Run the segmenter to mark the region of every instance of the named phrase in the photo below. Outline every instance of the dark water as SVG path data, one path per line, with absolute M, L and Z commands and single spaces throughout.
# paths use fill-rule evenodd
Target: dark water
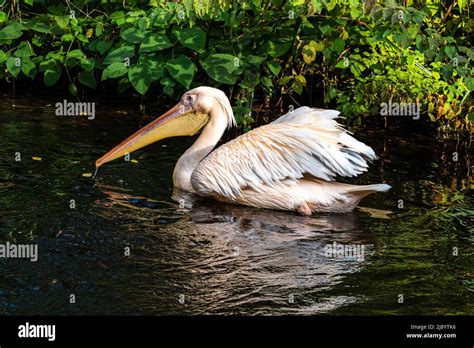
M 180 207 L 171 196 L 183 198 L 182 193 L 172 191 L 171 173 L 176 160 L 193 139 L 181 138 L 164 141 L 131 155 L 134 162 L 116 161 L 101 168 L 97 181 L 90 177 L 95 159 L 149 120 L 132 109 L 98 106 L 96 119 L 54 116 L 54 102 L 4 98 L 0 103 L 0 243 L 38 243 L 39 257 L 37 262 L 21 259 L 0 259 L 0 313 L 7 314 L 379 314 L 473 314 L 474 269 L 473 256 L 473 201 L 468 192 L 472 184 L 469 139 L 459 138 L 448 140 L 422 135 L 416 122 L 407 120 L 405 130 L 379 127 L 358 130 L 357 137 L 375 148 L 381 159 L 373 164 L 370 172 L 356 179 L 358 183 L 386 182 L 394 187 L 389 193 L 372 196 L 362 202 L 363 208 L 348 214 L 323 214 L 307 217 L 287 213 L 224 205 L 206 201 L 195 201 L 192 208 Z M 334 243 L 365 248 L 363 257 L 328 257 L 325 247 Z M 453 152 L 457 152 L 459 160 L 453 161 Z M 15 161 L 18 152 L 22 161 Z M 72 293 L 76 303 L 70 303 Z M 130 256 L 124 256 L 129 247 Z

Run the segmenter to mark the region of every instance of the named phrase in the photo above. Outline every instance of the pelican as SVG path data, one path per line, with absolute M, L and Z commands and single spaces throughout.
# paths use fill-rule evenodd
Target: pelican
M 201 86 L 186 92 L 177 105 L 120 143 L 96 161 L 96 168 L 162 139 L 179 136 L 191 136 L 201 132 L 194 144 L 179 158 L 173 172 L 173 185 L 179 189 L 219 201 L 261 208 L 294 211 L 304 215 L 310 215 L 315 212 L 349 212 L 367 195 L 374 192 L 385 192 L 391 188 L 386 184 L 356 185 L 334 182 L 335 176 L 354 177 L 366 171 L 368 167 L 367 160 L 373 160 L 377 158 L 372 148 L 355 139 L 335 120 L 339 116 L 339 111 L 313 108 L 304 106 L 287 113 L 269 124 L 257 128 L 236 138 L 214 150 L 226 129 L 236 125 L 231 105 L 225 93 L 216 88 Z

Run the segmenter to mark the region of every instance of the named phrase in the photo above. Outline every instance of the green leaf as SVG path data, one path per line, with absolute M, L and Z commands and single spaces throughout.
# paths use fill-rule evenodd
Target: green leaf
M 445 52 L 447 56 L 451 59 L 452 59 L 456 56 L 456 52 L 457 52 L 456 48 L 452 46 L 446 46 L 444 49 Z
M 272 73 L 273 75 L 278 76 L 281 70 L 281 65 L 276 61 L 271 61 L 267 63 L 267 66 Z
M 31 78 L 33 80 L 37 72 L 36 65 L 28 59 L 25 59 L 22 64 L 21 66 L 21 70 L 23 73 L 25 75 Z
M 266 76 L 263 76 L 261 80 L 261 84 L 264 86 L 267 91 L 272 91 L 274 87 L 272 79 Z
M 286 53 L 292 45 L 292 41 L 288 40 L 286 41 L 282 41 L 276 42 L 272 41 L 268 41 L 266 49 L 266 51 L 269 55 L 273 57 L 277 57 L 282 55 Z
M 472 77 L 467 77 L 465 78 L 464 79 L 464 83 L 470 92 L 474 91 L 474 78 Z
M 339 55 L 343 50 L 345 46 L 345 42 L 344 40 L 340 38 L 336 38 L 333 43 L 332 48 L 333 51 L 337 54 Z
M 67 28 L 68 25 L 70 20 L 70 16 L 69 15 L 65 15 L 63 16 L 56 16 L 54 17 L 56 22 L 61 29 L 63 29 Z
M 126 77 L 122 77 L 124 78 L 119 79 L 117 89 L 118 87 L 118 91 L 120 95 L 122 93 L 126 90 L 132 86 L 128 78 L 128 76 Z
M 228 54 L 211 54 L 206 59 L 201 61 L 201 65 L 210 77 L 218 82 L 232 85 L 236 83 L 240 71 L 239 68 L 240 67 L 238 58 L 232 55 Z
M 123 46 L 112 51 L 107 55 L 103 62 L 104 64 L 108 64 L 120 62 L 124 63 L 123 62 L 125 58 L 130 58 L 134 56 L 134 47 L 132 46 Z
M 0 23 L 6 22 L 8 19 L 8 17 L 6 13 L 2 11 L 0 11 Z
M 449 64 L 447 64 L 443 66 L 442 71 L 443 78 L 445 81 L 449 81 L 453 75 L 454 69 L 453 65 Z
M 195 51 L 202 52 L 204 49 L 206 41 L 206 35 L 204 31 L 199 27 L 195 26 L 195 27 L 190 28 L 179 31 L 176 33 L 178 40 L 182 45 Z
M 8 70 L 12 75 L 15 79 L 16 78 L 21 70 L 21 58 L 9 57 L 6 62 L 6 65 Z
M 80 62 L 81 67 L 85 70 L 87 71 L 91 71 L 94 69 L 95 65 L 95 59 L 93 58 L 82 58 Z
M 67 54 L 67 59 L 79 59 L 85 58 L 85 54 L 79 49 L 74 49 L 76 50 L 69 51 Z
M 147 20 L 144 18 L 140 18 L 138 21 L 138 27 L 141 31 L 145 31 L 147 27 Z
M 140 52 L 150 52 L 159 51 L 170 47 L 174 45 L 170 42 L 170 41 L 166 35 L 153 34 L 145 38 L 140 46 Z
M 55 84 L 59 79 L 61 75 L 62 71 L 60 70 L 49 70 L 49 69 L 44 72 L 44 82 L 47 87 L 49 87 Z
M 344 60 L 340 60 L 335 66 L 335 68 L 346 69 L 348 66 L 349 68 L 349 61 L 346 59 L 342 59 Z
M 188 89 L 194 77 L 195 71 L 196 69 L 192 61 L 187 57 L 181 54 L 180 56 L 167 62 L 166 64 L 166 68 L 172 77 L 183 86 Z
M 292 84 L 292 88 L 296 93 L 301 94 L 303 91 L 304 86 L 306 86 L 306 80 L 304 76 L 300 75 L 296 76 Z
M 409 39 L 407 35 L 403 33 L 397 34 L 399 33 L 395 34 L 394 33 L 393 37 L 397 43 L 398 43 L 404 48 L 408 47 L 409 43 Z
M 60 40 L 64 42 L 70 42 L 74 41 L 75 37 L 72 34 L 68 33 L 69 34 L 64 34 L 61 38 Z
M 466 7 L 469 2 L 468 0 L 457 0 L 457 3 L 460 9 L 460 11 L 461 13 L 464 8 L 465 7 Z
M 152 82 L 155 81 L 159 80 L 162 76 L 164 71 L 163 64 L 164 60 L 162 56 L 154 54 L 154 55 L 141 54 L 139 58 L 139 64 L 144 65 L 148 67 L 150 71 L 151 77 Z
M 175 83 L 173 79 L 166 77 L 165 77 L 161 79 L 160 82 L 163 87 L 163 92 L 168 95 L 171 96 L 173 95 Z
M 90 88 L 95 89 L 97 85 L 97 82 L 94 74 L 93 71 L 84 71 L 78 74 L 78 80 L 84 85 Z
M 302 53 L 303 59 L 306 64 L 310 64 L 311 63 L 316 59 L 316 50 L 314 46 L 310 44 L 306 45 L 302 48 Z
M 69 84 L 69 90 L 72 95 L 75 96 L 77 95 L 77 87 L 74 83 L 70 83 L 72 84 Z
M 17 49 L 14 56 L 23 58 L 27 57 L 34 56 L 34 53 L 28 42 L 24 41 L 22 42 L 21 42 Z
M 13 25 L 10 25 L 0 30 L 0 40 L 13 40 L 18 38 L 22 35 L 22 31 Z
M 113 44 L 113 41 L 99 41 L 97 44 L 96 48 L 98 52 L 102 55 L 107 51 L 110 49 Z
M 248 55 L 246 58 L 246 59 L 248 62 L 250 64 L 258 68 L 263 62 L 264 60 L 265 62 L 265 57 L 263 56 Z
M 145 95 L 150 86 L 151 82 L 152 82 L 150 69 L 144 65 L 138 64 L 131 67 L 128 72 L 128 76 L 130 81 L 133 86 L 140 94 Z
M 51 27 L 49 24 L 41 22 L 37 22 L 36 24 L 35 22 L 31 28 L 32 30 L 43 33 L 51 33 Z
M 7 57 L 6 53 L 2 50 L 0 50 L 0 63 L 4 62 L 7 58 Z
M 121 33 L 121 37 L 122 39 L 131 43 L 142 43 L 145 38 L 145 33 L 142 31 L 138 29 L 134 28 L 131 28 L 127 29 Z
M 123 25 L 121 24 L 125 23 L 125 13 L 122 11 L 114 11 L 109 17 L 110 20 L 114 22 L 118 25 Z
M 128 69 L 128 67 L 122 62 L 116 62 L 108 66 L 103 70 L 101 80 L 103 81 L 110 78 L 116 78 L 121 76 L 127 73 Z
M 96 30 L 95 28 L 96 34 L 97 37 L 103 36 L 102 35 L 104 27 L 103 23 L 100 23 L 100 22 L 96 24 Z
M 279 82 L 280 85 L 284 85 L 291 81 L 292 77 L 290 76 L 285 76 L 281 78 Z
M 332 26 L 328 25 L 322 25 L 324 26 L 320 26 L 319 28 L 322 34 L 326 36 L 326 34 L 327 34 L 333 31 L 334 30 L 335 30 Z

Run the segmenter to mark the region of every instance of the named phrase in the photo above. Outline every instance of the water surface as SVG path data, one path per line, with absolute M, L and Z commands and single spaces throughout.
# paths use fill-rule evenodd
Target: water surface
M 356 179 L 357 183 L 388 182 L 393 188 L 389 193 L 373 195 L 361 203 L 362 208 L 347 214 L 321 214 L 305 217 L 290 213 L 241 207 L 205 201 L 173 190 L 171 176 L 175 161 L 195 139 L 181 138 L 166 140 L 132 154 L 131 163 L 119 160 L 101 167 L 97 179 L 87 176 L 94 171 L 94 161 L 110 148 L 150 120 L 131 107 L 98 105 L 96 118 L 54 116 L 54 101 L 4 97 L 0 104 L 0 243 L 38 243 L 40 256 L 37 262 L 18 259 L 0 259 L 0 314 L 150 314 L 154 315 L 221 314 L 273 315 L 278 314 L 473 314 L 473 206 L 468 191 L 472 181 L 469 140 L 464 138 L 442 139 L 421 131 L 416 121 L 407 121 L 404 128 L 384 129 L 376 121 L 371 128 L 359 129 L 356 137 L 374 147 L 380 159 L 372 164 L 370 172 Z M 328 257 L 326 245 L 364 246 L 363 258 Z M 76 303 L 70 303 L 72 293 Z

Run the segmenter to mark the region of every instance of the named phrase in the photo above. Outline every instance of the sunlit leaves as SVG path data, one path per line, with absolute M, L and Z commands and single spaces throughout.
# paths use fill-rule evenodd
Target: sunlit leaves
M 428 2 L 422 6 L 402 5 L 393 0 L 388 0 L 375 4 L 371 1 L 357 0 L 298 0 L 270 2 L 264 7 L 260 1 L 237 2 L 224 11 L 220 1 L 210 7 L 198 1 L 164 2 L 155 0 L 145 7 L 138 6 L 132 1 L 123 6 L 119 4 L 97 5 L 97 9 L 85 16 L 78 11 L 73 19 L 65 3 L 58 2 L 48 7 L 50 0 L 45 0 L 43 12 L 34 11 L 19 19 L 9 8 L 0 10 L 0 78 L 34 78 L 40 71 L 46 85 L 50 86 L 62 79 L 61 86 L 69 86 L 71 93 L 80 92 L 81 88 L 96 88 L 99 83 L 108 87 L 117 87 L 120 93 L 130 88 L 145 96 L 155 86 L 154 93 L 178 98 L 184 89 L 196 85 L 210 85 L 226 89 L 222 84 L 235 86 L 233 95 L 243 99 L 241 112 L 251 109 L 251 95 L 276 97 L 275 93 L 302 94 L 309 84 L 321 90 L 322 104 L 330 103 L 346 114 L 376 113 L 381 96 L 391 95 L 395 98 L 431 98 L 432 114 L 440 108 L 436 101 L 450 104 L 452 112 L 432 117 L 438 120 L 443 117 L 466 118 L 464 110 L 470 108 L 474 51 L 467 43 L 468 36 L 464 33 L 469 24 L 466 0 L 456 0 L 448 12 L 435 2 Z M 243 125 L 251 116 L 240 115 Z M 439 13 L 445 14 L 440 21 Z
M 211 78 L 218 82 L 226 84 L 235 84 L 237 80 L 239 73 L 240 62 L 239 58 L 229 54 L 212 54 L 205 59 L 201 61 L 201 64 L 204 69 Z
M 148 90 L 152 81 L 150 68 L 146 65 L 142 64 L 138 64 L 131 67 L 128 72 L 128 76 L 130 81 L 133 86 L 140 94 L 144 95 Z
M 0 12 L 0 23 L 6 22 L 8 18 L 7 14 L 5 12 L 1 11 Z
M 132 46 L 125 46 L 118 48 L 111 51 L 105 58 L 103 62 L 105 64 L 109 64 L 119 62 L 123 62 L 125 58 L 130 58 L 135 55 L 134 54 L 134 47 Z
M 183 86 L 188 89 L 190 86 L 195 74 L 196 68 L 193 62 L 187 56 L 181 55 L 176 58 L 168 61 L 166 64 L 166 68 L 170 75 L 178 82 Z
M 206 35 L 204 31 L 200 28 L 196 26 L 186 29 L 182 29 L 176 32 L 177 37 L 179 42 L 185 47 L 189 48 L 195 51 L 202 52 L 204 49 L 206 41 Z
M 173 45 L 169 39 L 166 35 L 154 34 L 153 34 L 144 38 L 144 39 L 140 46 L 140 52 L 151 52 L 163 50 L 173 46 Z
M 134 28 L 131 28 L 127 29 L 121 33 L 121 38 L 126 41 L 130 43 L 140 43 L 144 40 L 145 36 L 144 32 L 138 29 Z

